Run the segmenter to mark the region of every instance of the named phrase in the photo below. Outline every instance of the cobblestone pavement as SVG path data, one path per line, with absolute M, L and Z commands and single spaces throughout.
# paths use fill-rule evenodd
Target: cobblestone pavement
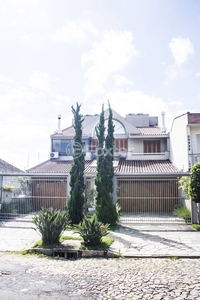
M 49 299 L 56 300 L 73 299 L 71 300 L 88 299 L 121 299 L 125 300 L 130 299 L 144 299 L 189 300 L 200 299 L 200 259 L 155 259 L 151 258 L 143 259 L 92 259 L 68 260 L 56 259 L 27 255 L 24 256 L 19 254 L 13 253 L 0 252 L 0 298 L 3 300 L 36 300 L 42 300 Z

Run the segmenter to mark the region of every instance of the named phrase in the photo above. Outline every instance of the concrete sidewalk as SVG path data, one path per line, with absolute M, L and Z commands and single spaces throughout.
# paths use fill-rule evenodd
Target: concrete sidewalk
M 123 257 L 186 257 L 190 258 L 195 257 L 200 257 L 200 232 L 198 232 L 193 228 L 189 225 L 183 224 L 125 224 L 127 225 L 120 226 L 116 231 L 109 234 L 111 236 L 116 240 L 111 246 L 110 251 L 116 254 L 117 250 Z
M 115 242 L 110 246 L 110 252 L 124 257 L 193 257 L 200 257 L 200 232 L 195 231 L 191 226 L 184 224 L 126 224 L 118 226 L 115 232 L 110 232 L 109 236 L 114 238 Z M 40 235 L 32 228 L 33 224 L 29 222 L 18 222 L 11 220 L 13 221 L 6 221 L 0 222 L 0 251 L 18 251 L 31 248 L 37 240 L 41 239 Z M 63 235 L 73 235 L 73 232 L 66 231 Z

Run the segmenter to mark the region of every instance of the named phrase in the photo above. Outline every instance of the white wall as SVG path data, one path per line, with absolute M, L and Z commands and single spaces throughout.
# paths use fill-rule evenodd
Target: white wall
M 132 151 L 135 153 L 144 153 L 143 145 L 143 141 L 146 139 L 139 138 L 141 139 L 137 139 L 131 138 L 130 140 L 129 138 L 128 144 L 129 152 Z M 156 140 L 160 140 L 160 144 L 161 148 L 160 151 L 163 152 L 168 151 L 167 146 L 167 140 L 166 138 L 162 139 L 156 138 L 156 135 L 155 137 L 151 139 Z M 147 139 L 145 140 L 151 140 L 149 139 L 151 138 Z
M 189 167 L 188 162 L 188 138 L 187 125 L 188 119 L 187 114 L 185 114 L 181 116 L 174 119 L 170 133 L 170 158 L 173 164 L 181 170 L 182 168 L 183 170 L 184 171 L 188 171 Z
M 199 134 L 200 134 L 200 125 L 199 123 L 198 127 L 191 127 L 190 125 L 190 129 L 191 143 L 191 151 L 194 153 L 199 153 L 200 151 L 198 148 L 197 150 L 197 140 L 196 135 Z
M 143 140 L 141 139 L 129 139 L 128 142 L 128 150 L 133 152 L 136 153 L 143 153 Z

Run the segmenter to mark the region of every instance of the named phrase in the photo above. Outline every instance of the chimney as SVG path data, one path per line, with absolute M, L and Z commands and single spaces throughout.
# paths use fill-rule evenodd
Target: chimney
M 161 116 L 162 114 L 162 126 L 161 130 L 162 132 L 166 132 L 165 121 L 165 112 L 162 112 Z
M 58 118 L 58 128 L 57 132 L 58 134 L 62 134 L 62 132 L 60 128 L 61 122 L 61 116 L 59 113 Z

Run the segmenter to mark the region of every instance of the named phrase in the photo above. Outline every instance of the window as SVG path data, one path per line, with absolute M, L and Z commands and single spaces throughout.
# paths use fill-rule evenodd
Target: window
M 98 140 L 91 140 L 91 144 L 89 150 L 90 151 L 93 153 L 95 153 L 97 149 L 98 144 Z
M 115 152 L 128 152 L 128 140 L 126 139 L 115 139 Z
M 160 141 L 156 140 L 151 140 L 153 141 L 145 141 L 143 142 L 144 148 L 144 153 L 160 153 Z
M 195 152 L 200 153 L 200 134 L 196 134 L 197 150 L 196 148 L 197 151 Z
M 61 156 L 65 156 L 68 155 L 66 156 L 72 155 L 73 144 L 73 140 L 59 140 L 55 139 L 57 140 L 52 140 L 52 151 L 55 152 L 59 152 L 60 157 Z

